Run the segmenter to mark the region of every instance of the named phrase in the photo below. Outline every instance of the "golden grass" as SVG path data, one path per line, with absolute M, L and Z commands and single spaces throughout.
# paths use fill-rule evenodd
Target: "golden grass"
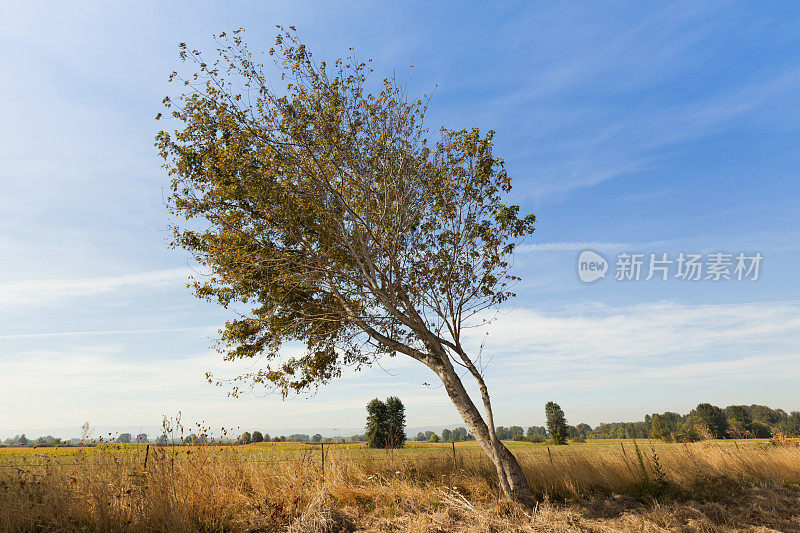
M 533 513 L 500 499 L 492 467 L 474 444 L 448 445 L 412 445 L 400 451 L 369 450 L 357 445 L 327 446 L 323 473 L 320 447 L 291 444 L 270 444 L 230 447 L 207 446 L 148 448 L 142 445 L 108 445 L 91 448 L 0 449 L 0 531 L 345 531 L 358 529 L 397 531 L 507 530 L 548 531 L 652 530 L 711 531 L 764 526 L 782 530 L 800 530 L 800 447 L 790 442 L 775 445 L 764 442 L 669 444 L 625 441 L 550 447 L 521 443 L 508 443 L 523 467 L 540 504 Z

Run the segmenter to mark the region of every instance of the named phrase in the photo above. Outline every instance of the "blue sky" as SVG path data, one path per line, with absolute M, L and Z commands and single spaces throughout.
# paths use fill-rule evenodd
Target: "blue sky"
M 185 420 L 279 431 L 326 429 L 331 435 L 363 426 L 363 406 L 374 396 L 400 395 L 407 403 L 409 426 L 453 425 L 461 422 L 440 388 L 425 386 L 432 376 L 411 362 L 393 360 L 330 385 L 313 397 L 284 402 L 258 393 L 234 400 L 202 380 L 205 370 L 231 377 L 244 367 L 222 363 L 209 346 L 226 314 L 190 296 L 184 285 L 193 268 L 185 254 L 169 250 L 163 195 L 167 180 L 152 146 L 162 97 L 173 92 L 166 79 L 177 63 L 177 42 L 212 51 L 211 34 L 244 26 L 252 48 L 270 45 L 276 24 L 295 25 L 319 59 L 335 59 L 354 46 L 362 57 L 374 57 L 376 75 L 413 72 L 412 87 L 421 93 L 436 87 L 429 124 L 496 130 L 496 148 L 514 179 L 513 200 L 539 217 L 536 235 L 514 260 L 522 279 L 515 302 L 501 311 L 485 342 L 492 361 L 487 373 L 499 424 L 542 425 L 544 402 L 559 401 L 571 423 L 642 419 L 645 413 L 666 410 L 686 411 L 698 403 L 763 403 L 791 410 L 800 409 L 796 385 L 800 374 L 800 210 L 800 90 L 800 6 L 790 3 L 603 3 L 396 3 L 82 3 L 78 5 L 25 2 L 0 7 L 0 162 L 0 436 L 21 431 L 75 434 L 85 419 L 100 428 L 155 427 L 164 416 L 183 411 Z M 619 252 L 763 254 L 758 281 L 615 281 L 614 262 Z M 592 284 L 581 284 L 576 273 L 576 255 L 589 247 L 610 260 L 610 276 Z

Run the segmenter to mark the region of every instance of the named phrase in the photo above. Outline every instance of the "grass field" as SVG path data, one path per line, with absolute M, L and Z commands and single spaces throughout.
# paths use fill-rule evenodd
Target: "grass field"
M 519 460 L 540 503 L 532 513 L 500 498 L 493 468 L 474 443 L 445 444 L 411 443 L 402 450 L 369 450 L 361 444 L 326 445 L 324 451 L 320 446 L 291 443 L 269 443 L 241 446 L 188 446 L 103 445 L 81 448 L 0 448 L 0 530 L 14 531 L 346 531 L 358 529 L 396 531 L 509 531 L 649 531 L 707 531 L 766 528 L 782 531 L 800 531 L 800 446 L 794 441 L 711 441 L 689 444 L 600 440 L 558 447 L 516 442 L 507 443 Z

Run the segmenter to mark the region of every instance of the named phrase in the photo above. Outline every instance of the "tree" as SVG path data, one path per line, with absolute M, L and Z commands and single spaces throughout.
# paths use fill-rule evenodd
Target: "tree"
M 452 439 L 456 442 L 460 442 L 468 440 L 470 437 L 465 427 L 458 427 L 452 431 Z
M 29 441 L 25 434 L 23 434 L 19 437 L 18 442 L 19 444 L 23 446 L 27 445 L 29 442 Z
M 406 440 L 405 427 L 406 423 L 405 414 L 405 407 L 399 398 L 393 396 L 388 398 L 385 403 L 386 407 L 385 415 L 387 432 L 386 437 L 386 447 L 395 448 L 400 448 L 404 446 Z
M 562 445 L 567 443 L 568 431 L 565 416 L 563 411 L 558 404 L 551 401 L 545 405 L 545 409 L 547 428 L 551 439 L 554 444 Z
M 396 448 L 403 447 L 406 439 L 405 430 L 405 409 L 400 399 L 396 397 L 388 397 L 385 403 L 376 398 L 369 402 L 367 406 L 367 417 L 365 434 L 369 447 L 376 448 Z
M 759 405 L 750 405 L 748 409 L 753 420 L 762 423 L 767 426 L 774 426 L 785 420 L 788 416 L 786 412 L 781 409 L 773 409 L 767 406 Z
M 723 411 L 719 407 L 706 403 L 700 403 L 690 415 L 694 413 L 707 428 L 713 438 L 720 439 L 725 438 L 728 427 L 728 422 Z
M 132 440 L 132 435 L 129 433 L 122 433 L 117 437 L 116 442 L 121 443 L 130 443 Z
M 218 347 L 226 359 L 261 357 L 265 366 L 237 377 L 239 382 L 268 385 L 285 397 L 317 387 L 341 375 L 345 367 L 361 368 L 386 355 L 410 357 L 436 374 L 479 446 L 495 465 L 501 489 L 510 497 L 532 506 L 530 490 L 517 460 L 496 437 L 490 395 L 477 357 L 464 346 L 464 328 L 485 324 L 486 312 L 514 296 L 511 286 L 519 279 L 510 272 L 512 251 L 534 230 L 534 215 L 521 216 L 518 207 L 504 203 L 512 188 L 503 160 L 493 153 L 493 131 L 441 129 L 435 137 L 423 124 L 428 98 L 408 100 L 405 86 L 388 77 L 374 95 L 365 88 L 370 68 L 352 57 L 332 63 L 317 62 L 294 32 L 282 29 L 270 54 L 286 78 L 269 79 L 242 39 L 240 31 L 217 36 L 219 58 L 208 60 L 182 43 L 178 54 L 197 72 L 186 77 L 173 73 L 172 79 L 186 80 L 179 98 L 165 98 L 166 113 L 178 122 L 178 130 L 158 132 L 156 143 L 172 181 L 167 206 L 174 217 L 172 245 L 188 250 L 212 274 L 194 282 L 195 294 L 227 308 L 237 303 L 251 310 L 226 322 Z M 477 387 L 484 412 L 475 405 L 461 377 L 461 368 Z M 286 359 L 280 348 L 292 340 L 305 344 L 304 353 Z M 281 90 L 272 87 L 283 79 Z
M 524 435 L 524 431 L 522 427 L 514 425 L 509 427 L 509 432 L 511 436 L 512 440 L 514 436 L 520 436 Z
M 252 437 L 250 433 L 246 431 L 245 432 L 241 434 L 238 440 L 240 444 L 248 444 L 252 441 Z
M 148 435 L 145 433 L 141 433 L 136 436 L 136 442 L 140 443 L 144 443 L 148 442 Z
M 778 429 L 787 436 L 794 437 L 800 437 L 800 412 L 796 411 L 792 411 L 786 418 L 785 420 L 778 424 Z
M 367 404 L 367 417 L 365 431 L 365 435 L 367 439 L 367 446 L 373 448 L 385 448 L 388 437 L 388 429 L 386 412 L 387 408 L 386 404 L 379 399 L 375 398 Z
M 708 438 L 714 438 L 706 422 L 697 415 L 694 410 L 679 424 L 678 433 L 682 442 L 691 442 L 701 440 Z
M 547 436 L 547 431 L 545 427 L 539 426 L 530 426 L 527 430 L 526 434 L 530 437 L 531 436 L 538 436 L 544 438 Z
M 322 441 L 322 435 L 318 433 L 312 436 L 312 442 L 317 443 L 323 442 Z
M 444 428 L 442 431 L 441 436 L 441 440 L 447 442 L 454 441 L 453 436 L 451 430 Z
M 661 420 L 667 434 L 664 438 L 668 440 L 672 440 L 677 432 L 678 432 L 678 428 L 682 418 L 680 414 L 673 412 L 665 412 L 660 414 Z
M 745 438 L 750 435 L 753 421 L 751 416 L 746 407 L 742 405 L 733 405 L 725 408 L 724 413 L 727 419 L 728 427 L 727 432 L 734 438 Z
M 660 414 L 656 413 L 651 416 L 651 437 L 659 439 L 665 439 L 668 434 L 663 422 Z
M 437 434 L 433 433 L 429 436 L 428 442 L 436 443 L 440 442 L 440 439 Z
M 592 432 L 592 427 L 585 423 L 581 423 L 576 426 L 577 436 L 581 438 L 586 439 Z
M 256 443 L 262 442 L 264 441 L 264 437 L 262 433 L 257 430 L 252 433 L 251 440 L 251 442 Z

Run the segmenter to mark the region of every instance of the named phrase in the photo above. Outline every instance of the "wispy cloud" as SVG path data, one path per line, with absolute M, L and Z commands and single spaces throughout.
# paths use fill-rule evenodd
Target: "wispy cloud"
M 757 68 L 743 64 L 733 79 L 717 79 L 726 72 L 717 57 L 720 36 L 729 34 L 741 15 L 719 5 L 701 6 L 683 2 L 629 16 L 619 16 L 599 32 L 594 17 L 608 16 L 608 10 L 580 7 L 530 11 L 505 28 L 517 47 L 536 51 L 528 66 L 526 82 L 503 87 L 506 91 L 483 107 L 489 124 L 512 117 L 505 127 L 517 148 L 508 161 L 515 161 L 515 174 L 533 178 L 524 184 L 526 194 L 538 198 L 561 197 L 573 190 L 595 186 L 608 180 L 665 166 L 666 152 L 677 144 L 698 140 L 735 128 L 735 121 L 745 118 L 755 123 L 767 117 L 791 116 L 796 110 L 796 88 L 800 75 L 796 62 L 761 65 Z M 529 27 L 539 27 L 541 31 L 529 32 Z M 747 51 L 748 43 L 739 44 Z
M 614 178 L 639 172 L 658 166 L 661 150 L 682 143 L 706 137 L 726 130 L 734 120 L 753 113 L 794 88 L 800 80 L 800 70 L 795 69 L 775 74 L 769 78 L 727 91 L 703 97 L 694 102 L 670 106 L 649 105 L 631 108 L 624 116 L 610 119 L 605 117 L 600 109 L 578 118 L 584 125 L 579 131 L 600 127 L 600 131 L 592 136 L 576 132 L 571 145 L 549 146 L 551 153 L 558 154 L 558 160 L 538 165 L 534 172 L 535 182 L 527 189 L 538 197 L 562 194 L 575 189 L 593 186 Z
M 662 198 L 669 194 L 669 190 L 665 189 L 660 189 L 662 190 L 640 192 L 638 193 L 624 194 L 614 199 L 615 201 L 624 202 L 635 202 L 652 200 Z
M 157 328 L 114 330 L 78 331 L 33 333 L 0 335 L 0 340 L 44 339 L 45 338 L 78 337 L 113 336 L 136 335 L 149 335 L 162 333 L 203 332 L 213 333 L 219 329 L 217 326 L 199 326 L 193 327 Z
M 72 298 L 97 296 L 137 288 L 159 289 L 180 287 L 181 282 L 185 283 L 190 276 L 198 273 L 189 267 L 184 267 L 122 275 L 90 278 L 62 279 L 45 279 L 0 283 L 0 306 L 26 306 L 56 304 Z
M 633 246 L 629 243 L 607 242 L 600 241 L 582 242 L 565 242 L 556 242 L 528 244 L 518 246 L 515 251 L 519 253 L 540 252 L 549 252 L 553 251 L 557 252 L 566 251 L 579 251 L 587 249 L 596 250 L 607 250 L 611 251 L 629 249 Z
M 562 371 L 591 367 L 594 371 L 609 363 L 619 363 L 658 367 L 704 361 L 735 361 L 744 357 L 767 357 L 777 354 L 800 353 L 800 302 L 773 302 L 691 306 L 672 302 L 664 302 L 620 307 L 612 307 L 601 304 L 565 308 L 562 312 L 547 313 L 521 308 L 502 314 L 488 327 L 474 330 L 472 341 L 476 347 L 487 331 L 486 352 L 496 354 L 495 360 L 501 369 L 522 373 L 529 369 L 534 376 L 536 367 L 545 364 Z

